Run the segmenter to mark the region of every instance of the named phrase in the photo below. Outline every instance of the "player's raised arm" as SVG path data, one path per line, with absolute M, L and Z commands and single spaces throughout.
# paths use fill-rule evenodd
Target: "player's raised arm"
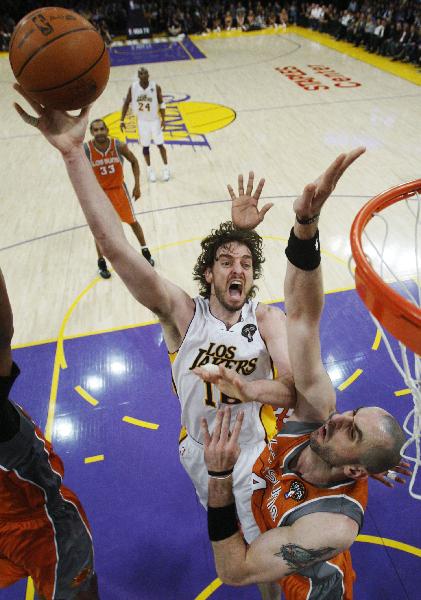
M 303 421 L 308 419 L 324 421 L 335 408 L 336 403 L 334 389 L 322 363 L 319 334 L 319 325 L 324 302 L 318 229 L 318 220 L 321 209 L 335 187 L 337 182 L 346 169 L 364 152 L 365 148 L 358 148 L 354 151 L 339 156 L 315 182 L 306 186 L 302 194 L 294 203 L 296 218 L 294 226 L 291 232 L 286 251 L 288 262 L 285 283 L 285 302 L 287 317 L 287 325 L 288 347 L 292 370 L 297 391 L 297 403 L 294 418 Z
M 16 109 L 24 121 L 37 128 L 52 145 L 59 150 L 62 155 L 70 179 L 90 228 L 103 253 L 107 257 L 134 297 L 145 306 L 157 314 L 162 321 L 169 322 L 174 329 L 178 330 L 175 339 L 183 335 L 192 317 L 194 309 L 194 301 L 182 290 L 158 275 L 149 264 L 126 240 L 121 223 L 108 199 L 98 183 L 83 148 L 83 142 L 88 120 L 89 108 L 83 108 L 79 116 L 72 116 L 65 112 L 47 109 L 31 99 L 19 86 L 14 86 L 22 95 L 36 112 L 38 116 L 34 117 L 25 112 L 19 105 L 15 104 Z

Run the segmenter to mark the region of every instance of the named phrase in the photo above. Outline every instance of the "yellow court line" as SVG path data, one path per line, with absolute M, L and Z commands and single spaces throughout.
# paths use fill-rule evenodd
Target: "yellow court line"
M 378 329 L 377 329 L 375 338 L 372 345 L 371 349 L 375 351 L 376 350 L 378 349 L 381 341 L 381 331 Z
M 122 421 L 141 427 L 142 427 L 155 430 L 159 428 L 159 424 L 152 423 L 141 420 L 128 416 L 123 416 Z
M 380 545 L 400 550 L 416 556 L 421 558 L 421 549 L 417 547 L 401 542 L 394 540 L 377 536 L 365 535 L 360 535 L 356 537 L 356 541 Z
M 398 397 L 400 396 L 407 395 L 411 394 L 411 390 L 408 388 L 404 389 L 398 390 L 394 392 L 394 395 Z
M 28 576 L 27 585 L 25 599 L 26 600 L 33 600 L 34 598 L 35 590 L 32 578 Z
M 103 461 L 104 459 L 104 455 L 102 454 L 100 455 L 99 455 L 88 457 L 87 456 L 84 460 L 85 464 L 88 464 L 96 462 Z
M 77 386 L 74 388 L 77 393 L 89 403 L 94 406 L 95 406 L 100 402 L 94 398 L 85 390 L 80 386 Z
M 194 600 L 205 600 L 210 597 L 212 593 L 216 590 L 222 585 L 222 581 L 218 578 L 217 578 L 211 582 L 198 596 L 196 596 Z
M 342 391 L 352 384 L 362 373 L 364 371 L 361 369 L 357 369 L 352 375 L 341 384 L 338 386 L 338 390 Z
M 54 362 L 53 372 L 48 411 L 47 421 L 45 429 L 45 436 L 48 441 L 51 441 L 56 404 L 58 388 L 60 369 L 67 369 L 67 365 L 64 352 L 63 341 L 65 328 L 70 317 L 79 302 L 85 294 L 89 291 L 101 280 L 97 276 L 75 299 L 66 313 L 61 325 L 57 341 L 57 345 Z
M 184 45 L 183 42 L 179 41 L 178 42 L 179 44 L 186 53 L 190 58 L 192 60 L 196 60 L 195 58 Z
M 53 338 L 49 339 L 41 340 L 14 345 L 12 346 L 12 350 L 19 349 L 41 345 L 43 345 L 51 343 L 55 343 L 57 342 L 57 338 Z

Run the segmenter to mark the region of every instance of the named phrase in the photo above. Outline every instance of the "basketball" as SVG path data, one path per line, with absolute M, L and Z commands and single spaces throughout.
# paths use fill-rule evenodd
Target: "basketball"
M 109 78 L 110 66 L 108 53 L 103 40 L 92 24 L 75 12 L 57 7 L 39 8 L 29 13 L 16 25 L 10 41 L 9 58 L 12 70 L 17 81 L 32 98 L 48 108 L 71 110 L 82 108 L 96 100 L 103 91 Z

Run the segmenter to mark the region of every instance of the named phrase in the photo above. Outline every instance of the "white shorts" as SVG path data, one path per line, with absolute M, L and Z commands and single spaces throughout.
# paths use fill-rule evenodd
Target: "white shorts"
M 157 119 L 151 121 L 147 121 L 138 119 L 138 126 L 139 138 L 140 142 L 143 147 L 149 147 L 152 141 L 157 145 L 162 145 L 164 142 L 163 132 L 161 128 L 161 121 Z
M 261 533 L 253 516 L 251 505 L 252 487 L 252 469 L 255 462 L 267 444 L 263 440 L 255 445 L 242 446 L 240 455 L 233 472 L 233 489 L 238 517 L 240 521 L 244 538 L 249 544 Z M 196 492 L 202 505 L 207 509 L 208 489 L 208 474 L 204 459 L 204 447 L 188 436 L 179 444 L 180 461 L 195 486 Z

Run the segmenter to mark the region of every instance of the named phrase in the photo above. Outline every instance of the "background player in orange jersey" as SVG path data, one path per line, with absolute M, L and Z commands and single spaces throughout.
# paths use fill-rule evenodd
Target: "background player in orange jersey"
M 242 425 L 242 414 L 238 416 L 230 436 L 230 409 L 218 412 L 216 425 L 211 436 L 204 418 L 202 424 L 205 447 L 205 458 L 209 475 L 208 523 L 218 575 L 225 583 L 236 586 L 259 582 L 279 581 L 287 600 L 351 600 L 354 577 L 349 549 L 362 525 L 367 498 L 367 476 L 393 469 L 408 474 L 404 466 L 392 467 L 400 461 L 400 450 L 406 437 L 395 418 L 380 407 L 360 407 L 340 414 L 336 412 L 335 392 L 321 359 L 319 328 L 324 299 L 323 292 L 318 231 L 318 219 L 320 211 L 342 174 L 365 150 L 359 147 L 351 153 L 340 155 L 315 183 L 306 186 L 301 196 L 294 203 L 296 218 L 286 250 L 288 261 L 285 283 L 285 295 L 288 347 L 297 394 L 297 400 L 293 414 L 285 424 L 279 423 L 279 432 L 270 441 L 254 465 L 252 507 L 255 518 L 262 533 L 247 547 L 238 529 L 235 501 L 232 486 L 232 471 L 241 451 L 238 441 Z M 254 212 L 256 207 L 243 204 L 241 214 L 234 202 L 233 219 L 238 227 L 244 226 L 245 214 Z M 254 225 L 250 216 L 247 226 Z
M 0 269 L 0 589 L 5 588 L 23 578 L 32 577 L 37 594 L 41 600 L 98 600 L 98 585 L 93 563 L 93 551 L 92 540 L 86 515 L 76 495 L 62 484 L 64 471 L 62 462 L 40 430 L 20 407 L 9 399 L 9 393 L 20 372 L 12 358 L 11 341 L 13 334 L 13 316 L 3 275 Z
M 128 190 L 124 182 L 123 157 L 127 159 L 131 165 L 135 182 L 132 194 L 135 201 L 141 196 L 140 183 L 140 172 L 138 160 L 125 144 L 108 136 L 108 129 L 104 121 L 99 118 L 91 122 L 90 129 L 93 139 L 84 144 L 86 154 L 90 162 L 98 181 L 110 200 L 121 220 L 129 224 L 140 244 L 142 254 L 153 267 L 154 261 L 147 246 L 142 228 L 136 219 Z M 98 257 L 98 264 L 100 275 L 104 278 L 109 278 L 110 274 L 100 248 L 96 242 Z

